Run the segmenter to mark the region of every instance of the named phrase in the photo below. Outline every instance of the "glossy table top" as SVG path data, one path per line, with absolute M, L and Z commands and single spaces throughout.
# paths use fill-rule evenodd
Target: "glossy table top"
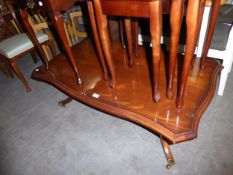
M 222 67 L 214 59 L 208 59 L 206 68 L 203 70 L 199 70 L 199 62 L 196 61 L 191 71 L 188 81 L 185 97 L 185 106 L 181 109 L 176 108 L 174 99 L 169 101 L 166 97 L 166 85 L 167 55 L 162 59 L 160 77 L 161 100 L 157 105 L 152 98 L 152 91 L 150 78 L 151 68 L 150 69 L 151 61 L 146 59 L 150 57 L 143 47 L 140 47 L 140 56 L 134 60 L 134 65 L 130 68 L 127 64 L 128 59 L 125 51 L 118 42 L 112 43 L 112 52 L 117 74 L 117 85 L 115 89 L 110 88 L 102 76 L 102 71 L 98 62 L 97 57 L 92 44 L 88 38 L 72 50 L 77 60 L 79 71 L 83 81 L 83 85 L 77 85 L 75 79 L 75 75 L 70 65 L 65 58 L 64 55 L 60 55 L 50 62 L 50 71 L 46 71 L 44 65 L 32 73 L 34 78 L 45 81 L 57 87 L 72 97 L 95 108 L 115 115 L 128 120 L 135 122 L 148 128 L 157 133 L 161 134 L 170 140 L 174 143 L 196 138 L 198 125 L 202 114 L 210 102 L 215 91 L 216 81 Z M 179 65 L 182 61 L 182 57 L 179 58 Z

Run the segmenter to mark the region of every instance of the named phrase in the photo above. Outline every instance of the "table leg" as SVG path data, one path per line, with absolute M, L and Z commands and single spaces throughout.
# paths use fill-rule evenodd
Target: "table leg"
M 214 0 L 213 3 L 213 5 L 210 19 L 208 20 L 210 21 L 209 26 L 207 31 L 207 35 L 206 40 L 204 45 L 203 54 L 201 58 L 201 64 L 200 64 L 202 69 L 204 68 L 206 59 L 208 54 L 208 50 L 209 50 L 212 38 L 214 31 L 215 25 L 217 20 L 219 8 L 221 1 L 222 0 Z
M 72 99 L 71 97 L 67 97 L 67 98 L 58 102 L 58 104 L 60 107 L 64 107 L 73 100 Z
M 186 48 L 184 60 L 181 77 L 180 79 L 180 83 L 178 87 L 178 92 L 176 101 L 176 105 L 179 109 L 180 108 L 184 105 L 183 98 L 187 81 L 189 73 L 190 68 L 190 64 L 191 64 L 195 48 L 196 44 L 196 39 L 198 23 L 198 17 L 200 4 L 201 0 L 191 0 L 193 1 L 188 1 L 187 13 L 186 18 L 187 31 L 186 42 Z
M 171 8 L 170 23 L 171 32 L 170 47 L 169 69 L 168 83 L 167 92 L 167 98 L 170 99 L 173 97 L 173 79 L 174 77 L 176 64 L 178 51 L 179 42 L 180 32 L 183 17 L 183 13 L 184 1 L 182 0 L 172 0 Z
M 160 134 L 160 138 L 161 144 L 163 148 L 166 158 L 168 162 L 167 166 L 166 164 L 167 169 L 168 169 L 172 168 L 175 164 L 175 162 L 170 148 L 169 144 L 166 140 L 165 141 L 161 135 Z
M 133 63 L 133 44 L 132 40 L 133 42 L 132 36 L 131 21 L 131 19 L 129 18 L 125 18 L 124 21 L 126 33 L 127 43 L 127 49 L 129 60 L 129 62 L 128 62 L 131 67 Z
M 94 7 L 96 14 L 96 18 L 98 22 L 97 25 L 100 37 L 100 41 L 102 45 L 103 50 L 108 66 L 111 76 L 110 87 L 114 88 L 116 84 L 116 77 L 114 63 L 112 59 L 112 57 L 110 43 L 109 35 L 107 25 L 107 17 L 102 12 L 101 3 L 100 5 L 100 0 L 94 0 Z
M 91 25 L 94 39 L 98 54 L 100 60 L 104 75 L 104 79 L 107 80 L 108 78 L 108 71 L 106 66 L 104 57 L 101 47 L 99 38 L 96 25 L 95 15 L 93 7 L 93 2 L 91 1 L 87 1 L 88 9 L 90 20 Z
M 162 6 L 161 1 L 152 1 L 154 2 L 150 2 L 150 28 L 152 47 L 153 73 L 153 98 L 156 103 L 158 103 L 160 99 L 159 86 L 159 77 L 160 67 L 161 51 L 161 47 L 160 42 L 161 38 L 162 26 Z

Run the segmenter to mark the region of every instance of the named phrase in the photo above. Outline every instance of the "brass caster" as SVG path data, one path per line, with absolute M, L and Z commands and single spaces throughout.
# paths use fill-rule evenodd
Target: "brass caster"
M 168 169 L 172 168 L 175 164 L 175 162 L 172 158 L 172 160 L 168 160 L 168 164 L 166 166 L 167 170 Z

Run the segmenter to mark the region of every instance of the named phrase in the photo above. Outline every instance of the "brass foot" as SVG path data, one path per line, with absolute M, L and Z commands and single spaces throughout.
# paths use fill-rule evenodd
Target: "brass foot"
M 161 135 L 160 134 L 160 138 L 163 149 L 168 163 L 167 162 L 166 168 L 168 169 L 172 168 L 175 164 L 175 163 L 171 150 L 169 145 L 167 141 L 163 139 Z

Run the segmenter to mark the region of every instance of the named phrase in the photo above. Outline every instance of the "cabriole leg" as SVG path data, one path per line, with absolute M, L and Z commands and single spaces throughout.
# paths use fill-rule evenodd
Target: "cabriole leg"
M 73 100 L 72 99 L 71 97 L 67 97 L 67 98 L 63 100 L 58 102 L 58 104 L 60 107 L 64 107 Z
M 160 134 L 160 138 L 161 142 L 165 155 L 168 162 L 167 166 L 166 164 L 167 169 L 168 169 L 172 168 L 175 164 L 175 163 L 171 150 L 169 145 L 167 141 L 163 139 L 163 138 Z

